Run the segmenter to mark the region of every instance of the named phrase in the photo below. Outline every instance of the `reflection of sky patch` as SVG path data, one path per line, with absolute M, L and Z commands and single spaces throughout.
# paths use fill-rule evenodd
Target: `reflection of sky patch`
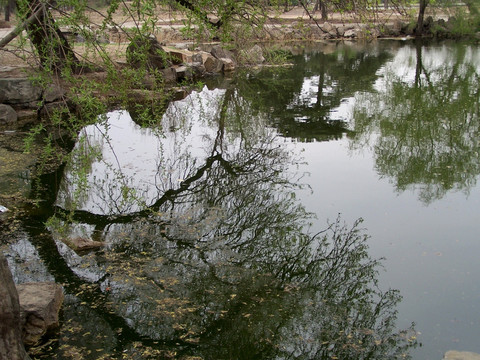
M 226 90 L 217 90 L 209 91 L 205 89 L 200 93 L 195 92 L 183 100 L 171 103 L 161 120 L 161 135 L 151 129 L 144 129 L 133 122 L 129 113 L 125 111 L 115 111 L 108 113 L 106 124 L 88 126 L 82 130 L 89 144 L 95 144 L 100 150 L 102 155 L 101 159 L 94 159 L 88 172 L 87 179 L 90 189 L 77 207 L 98 214 L 124 213 L 138 210 L 139 206 L 129 201 L 122 203 L 123 191 L 128 187 L 135 190 L 134 195 L 149 204 L 165 188 L 179 188 L 181 180 L 189 174 L 185 164 L 200 161 L 210 155 L 207 151 L 210 140 L 216 136 L 216 130 L 209 126 L 207 119 L 216 122 L 219 106 Z M 67 169 L 66 174 L 68 185 L 64 185 L 59 193 L 57 204 L 65 208 L 72 201 L 72 197 L 76 189 L 71 170 Z
M 93 157 L 91 148 L 76 145 L 77 154 L 66 169 L 57 200 L 57 205 L 66 209 L 74 208 L 97 214 L 111 215 L 132 213 L 152 204 L 167 191 L 179 189 L 184 181 L 196 173 L 197 169 L 215 152 L 221 150 L 226 160 L 235 156 L 245 144 L 243 137 L 248 137 L 249 143 L 253 144 L 265 135 L 274 136 L 276 132 L 265 124 L 263 118 L 246 112 L 243 116 L 241 125 L 226 120 L 232 118 L 228 112 L 237 110 L 230 107 L 243 101 L 236 92 L 228 93 L 223 89 L 209 90 L 205 87 L 201 92 L 194 92 L 183 100 L 171 103 L 162 118 L 159 129 L 143 129 L 133 121 L 129 113 L 125 111 L 115 111 L 108 113 L 103 124 L 87 126 L 82 131 L 88 145 L 93 145 L 101 157 Z M 224 134 L 221 141 L 217 141 L 219 134 L 219 120 L 223 116 L 225 123 Z M 223 107 L 225 101 L 229 104 L 225 110 Z M 82 171 L 78 172 L 78 168 L 83 166 Z
M 295 116 L 294 118 L 295 122 L 300 123 L 306 123 L 309 119 L 309 117 L 307 116 Z
M 335 120 L 347 122 L 351 121 L 355 105 L 355 98 L 353 97 L 348 97 L 350 98 L 345 98 L 343 99 L 338 107 L 332 109 L 329 116 L 330 120 Z
M 320 76 L 316 75 L 318 76 L 305 77 L 303 81 L 302 87 L 299 93 L 295 95 L 295 99 L 293 100 L 291 104 L 287 105 L 287 109 L 292 109 L 296 106 L 305 106 L 312 107 L 317 104 L 319 91 L 321 91 L 323 96 L 333 93 L 337 82 L 332 82 L 332 84 L 327 84 L 330 79 L 327 75 L 324 79 L 324 83 L 322 89 L 319 88 L 320 82 Z

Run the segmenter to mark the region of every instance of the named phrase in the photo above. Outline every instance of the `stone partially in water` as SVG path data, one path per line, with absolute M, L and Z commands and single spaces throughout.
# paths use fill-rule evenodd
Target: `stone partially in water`
M 444 356 L 443 360 L 480 360 L 480 354 L 479 354 L 472 352 L 462 351 L 458 351 L 450 350 L 452 351 L 447 351 Z
M 259 65 L 265 62 L 265 59 L 263 55 L 263 51 L 261 47 L 257 44 L 258 45 L 255 45 L 249 49 L 240 51 L 239 56 L 242 62 L 249 64 Z
M 231 72 L 235 70 L 236 66 L 234 61 L 228 58 L 221 58 L 219 59 L 223 66 L 223 72 Z
M 19 298 L 21 317 L 25 322 L 23 327 L 24 337 L 24 343 L 27 345 L 33 345 L 39 342 L 42 336 L 51 330 L 57 327 L 59 323 L 59 311 L 63 301 L 63 290 L 61 286 L 57 284 L 48 282 L 49 283 L 28 283 L 16 285 Z
M 103 242 L 94 241 L 90 239 L 82 237 L 77 237 L 75 238 L 66 239 L 64 242 L 72 248 L 77 251 L 85 251 L 95 249 L 97 249 L 105 245 L 104 244 Z

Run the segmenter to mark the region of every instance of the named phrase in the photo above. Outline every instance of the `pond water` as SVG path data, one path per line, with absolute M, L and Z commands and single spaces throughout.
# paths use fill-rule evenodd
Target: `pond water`
M 59 171 L 62 180 L 57 188 L 51 178 L 45 178 L 45 212 L 29 217 L 7 254 L 16 282 L 51 279 L 64 284 L 66 294 L 61 328 L 54 342 L 38 350 L 37 358 L 79 358 L 288 359 L 388 359 L 392 358 L 441 359 L 446 350 L 480 351 L 480 261 L 480 188 L 477 183 L 480 172 L 480 146 L 479 91 L 480 47 L 459 42 L 423 43 L 405 41 L 383 41 L 369 44 L 331 43 L 294 47 L 291 68 L 249 70 L 230 79 L 217 79 L 180 101 L 172 102 L 164 113 L 144 122 L 136 109 L 114 111 L 101 117 L 98 124 L 85 127 L 73 151 L 72 161 Z M 104 242 L 103 249 L 77 253 L 65 244 L 78 236 Z

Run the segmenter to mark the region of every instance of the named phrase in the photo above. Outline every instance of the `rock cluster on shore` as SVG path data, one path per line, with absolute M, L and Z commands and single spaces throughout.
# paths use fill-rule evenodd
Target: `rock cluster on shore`
M 262 48 L 258 45 L 254 45 L 249 48 L 239 51 L 237 56 L 230 51 L 218 45 L 213 45 L 210 51 L 197 50 L 193 51 L 171 46 L 161 45 L 156 38 L 148 38 L 148 46 L 143 48 L 147 51 L 146 64 L 151 73 L 160 74 L 164 83 L 172 85 L 185 80 L 195 80 L 221 73 L 230 73 L 237 68 L 239 59 L 243 64 L 256 65 L 262 64 L 265 60 Z M 23 116 L 39 115 L 48 115 L 52 109 L 58 106 L 65 106 L 68 102 L 68 93 L 59 83 L 52 83 L 45 89 L 29 78 L 27 74 L 17 73 L 12 76 L 11 72 L 15 71 L 15 67 L 0 67 L 0 125 L 14 123 Z M 131 48 L 142 47 L 132 42 L 127 49 L 127 63 L 118 63 L 121 66 L 139 67 L 139 63 L 132 54 L 135 51 Z M 143 88 L 149 88 L 149 83 L 154 81 L 147 77 L 142 85 Z

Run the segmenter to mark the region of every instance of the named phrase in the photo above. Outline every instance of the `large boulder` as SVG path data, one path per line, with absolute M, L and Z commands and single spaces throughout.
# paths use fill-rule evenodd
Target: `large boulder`
M 129 65 L 135 68 L 139 68 L 144 66 L 151 70 L 156 69 L 164 69 L 171 65 L 167 52 L 163 49 L 161 45 L 155 37 L 137 36 L 131 41 L 126 50 L 126 57 Z
M 0 250 L 0 338 L 0 359 L 19 360 L 25 360 L 29 358 L 24 348 L 22 340 L 20 308 L 18 295 L 15 286 L 6 258 Z
M 16 112 L 11 106 L 4 104 L 0 104 L 0 125 L 4 124 L 13 123 L 17 121 L 18 117 Z
M 21 316 L 25 322 L 23 328 L 24 343 L 27 345 L 34 345 L 38 343 L 42 337 L 49 331 L 59 326 L 59 311 L 63 301 L 63 290 L 60 285 L 53 283 L 26 283 L 17 285 L 17 289 L 19 298 Z
M 34 102 L 40 100 L 43 92 L 41 87 L 33 83 L 30 79 L 26 78 L 0 78 L 0 103 L 9 104 L 26 104 Z

